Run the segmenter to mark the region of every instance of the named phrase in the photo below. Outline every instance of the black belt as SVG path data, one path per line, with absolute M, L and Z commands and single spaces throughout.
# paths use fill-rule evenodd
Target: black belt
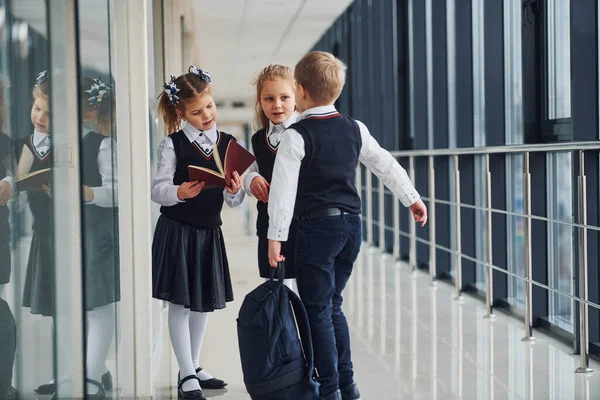
M 351 213 L 342 210 L 338 208 L 323 208 L 325 209 L 320 209 L 312 212 L 308 212 L 298 217 L 299 220 L 306 218 L 331 217 L 329 216 L 339 216 L 351 214 Z

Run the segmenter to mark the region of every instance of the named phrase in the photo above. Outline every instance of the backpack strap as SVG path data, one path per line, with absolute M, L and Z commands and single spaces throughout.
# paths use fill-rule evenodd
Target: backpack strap
M 308 374 L 307 378 L 309 382 L 313 382 L 314 366 L 314 356 L 312 340 L 310 327 L 307 314 L 304 306 L 301 300 L 296 293 L 288 289 L 288 296 L 295 315 L 304 352 L 306 358 L 308 370 Z
M 271 280 L 273 280 L 277 279 L 281 284 L 283 284 L 285 277 L 285 261 L 281 261 L 277 263 L 277 268 L 271 268 Z

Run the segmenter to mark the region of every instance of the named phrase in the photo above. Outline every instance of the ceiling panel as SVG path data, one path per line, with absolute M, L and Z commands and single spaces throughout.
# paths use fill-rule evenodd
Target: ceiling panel
M 193 4 L 195 25 L 194 30 L 196 37 L 206 37 L 210 40 L 197 40 L 198 65 L 210 72 L 213 78 L 215 97 L 225 100 L 241 100 L 252 101 L 254 90 L 251 83 L 261 69 L 271 63 L 281 63 L 292 67 L 315 43 L 352 1 L 347 0 L 231 0 L 220 2 L 212 0 L 195 0 Z

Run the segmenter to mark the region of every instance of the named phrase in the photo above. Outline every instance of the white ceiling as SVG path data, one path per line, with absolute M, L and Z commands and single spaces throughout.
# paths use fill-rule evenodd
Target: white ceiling
M 254 90 L 251 83 L 261 69 L 271 63 L 279 63 L 292 67 L 312 47 L 339 16 L 350 4 L 353 0 L 228 0 L 224 1 L 206 0 L 193 0 L 195 27 L 194 28 L 198 66 L 208 71 L 213 79 L 213 90 L 216 98 L 227 100 L 239 100 L 252 101 Z

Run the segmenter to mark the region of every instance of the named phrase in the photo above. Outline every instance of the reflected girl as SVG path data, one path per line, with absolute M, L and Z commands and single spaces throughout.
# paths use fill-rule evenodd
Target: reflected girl
M 114 303 L 120 300 L 119 283 L 119 274 L 116 200 L 117 196 L 116 145 L 113 137 L 114 91 L 99 78 L 94 79 L 84 79 L 82 97 L 87 100 L 83 109 L 84 123 L 94 129 L 85 133 L 81 143 L 82 160 L 83 208 L 84 236 L 83 240 L 84 258 L 84 275 L 85 285 L 84 302 L 86 310 L 87 328 L 86 377 L 88 398 L 101 399 L 105 398 L 105 390 L 112 389 L 112 377 L 106 365 L 106 361 L 115 331 L 115 308 Z

